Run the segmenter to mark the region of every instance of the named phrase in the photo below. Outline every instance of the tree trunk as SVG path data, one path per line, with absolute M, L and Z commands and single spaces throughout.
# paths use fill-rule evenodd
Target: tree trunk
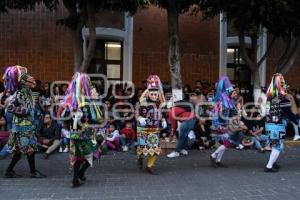
M 257 102 L 259 95 L 260 97 L 261 91 L 260 79 L 260 75 L 259 72 L 260 74 L 259 68 L 254 69 L 253 71 L 251 70 L 253 85 L 253 92 L 254 102 Z
M 80 67 L 82 63 L 83 59 L 83 45 L 82 34 L 81 29 L 82 31 L 83 26 L 81 26 L 76 29 L 78 30 L 70 30 L 72 31 L 73 47 L 74 65 L 74 72 L 78 72 L 80 71 Z
M 169 49 L 168 60 L 170 68 L 171 78 L 171 85 L 173 89 L 181 89 L 182 87 L 181 73 L 180 66 L 180 51 L 179 38 L 178 19 L 179 15 L 176 6 L 176 2 L 173 0 L 168 0 L 168 7 L 167 11 L 168 19 L 168 27 L 169 45 Z
M 88 20 L 87 22 L 89 30 L 89 41 L 85 56 L 80 67 L 80 72 L 86 72 L 89 66 L 94 55 L 94 53 L 96 45 L 96 34 L 95 15 L 96 13 L 95 8 L 95 4 L 94 0 L 90 0 L 88 1 L 87 2 L 87 14 Z

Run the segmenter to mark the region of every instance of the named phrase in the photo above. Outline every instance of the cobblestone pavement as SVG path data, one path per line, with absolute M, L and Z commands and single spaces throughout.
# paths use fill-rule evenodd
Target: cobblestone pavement
M 224 162 L 229 165 L 229 168 L 216 169 L 209 167 L 209 151 L 190 151 L 190 156 L 171 159 L 162 156 L 158 161 L 156 167 L 160 175 L 156 176 L 152 176 L 138 170 L 136 164 L 135 157 L 132 153 L 113 152 L 102 157 L 100 163 L 96 162 L 93 168 L 88 169 L 87 174 L 87 182 L 82 187 L 75 189 L 70 188 L 71 172 L 67 163 L 67 154 L 55 154 L 51 156 L 49 160 L 44 160 L 41 154 L 36 155 L 37 169 L 48 175 L 47 179 L 31 179 L 26 177 L 18 179 L 8 179 L 0 178 L 0 200 L 18 199 L 27 200 L 40 199 L 44 200 L 61 199 L 92 199 L 99 200 L 103 199 L 114 200 L 132 200 L 145 200 L 154 199 L 171 200 L 184 199 L 191 200 L 196 199 L 207 200 L 211 199 L 226 200 L 233 199 L 254 200 L 278 200 L 300 199 L 300 148 L 288 148 L 285 153 L 281 155 L 279 162 L 282 167 L 281 172 L 274 174 L 264 173 L 263 169 L 268 159 L 269 154 L 260 154 L 255 151 L 246 151 L 231 150 L 227 152 L 224 157 Z M 18 164 L 16 168 L 17 172 L 25 176 L 28 171 L 27 161 L 24 157 Z M 0 161 L 0 173 L 3 173 L 9 162 L 9 158 Z

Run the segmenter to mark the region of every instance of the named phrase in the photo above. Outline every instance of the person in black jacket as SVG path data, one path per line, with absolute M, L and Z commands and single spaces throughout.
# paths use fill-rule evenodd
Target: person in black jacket
M 197 148 L 199 148 L 201 150 L 206 149 L 210 149 L 214 146 L 215 142 L 212 139 L 210 135 L 210 125 L 209 121 L 205 120 L 205 118 L 200 118 L 195 125 L 194 131 L 195 133 L 196 138 L 196 142 Z
M 60 132 L 60 128 L 57 123 L 53 120 L 52 119 L 50 113 L 46 113 L 44 117 L 44 122 L 42 126 L 40 127 L 39 132 L 39 139 L 38 139 L 40 147 L 42 147 L 42 149 L 46 150 L 45 155 L 45 159 L 48 159 L 51 153 L 58 149 L 60 145 L 60 136 L 61 136 Z

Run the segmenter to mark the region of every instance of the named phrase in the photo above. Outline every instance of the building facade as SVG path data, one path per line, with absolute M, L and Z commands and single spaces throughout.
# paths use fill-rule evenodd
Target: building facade
M 154 7 L 150 7 L 137 12 L 134 17 L 129 16 L 124 13 L 104 12 L 98 16 L 96 33 L 97 37 L 95 55 L 87 72 L 106 75 L 109 81 L 127 80 L 132 81 L 139 87 L 149 74 L 158 74 L 164 82 L 170 82 L 170 75 L 168 63 L 168 44 L 167 15 L 164 10 Z M 0 15 L 0 25 L 1 29 L 0 36 L 0 70 L 4 71 L 6 66 L 18 64 L 28 67 L 32 75 L 44 82 L 59 80 L 70 80 L 73 73 L 73 55 L 72 42 L 69 31 L 66 27 L 56 24 L 56 20 L 66 17 L 67 13 L 63 7 L 54 12 L 50 12 L 42 6 L 33 11 L 11 11 L 7 14 Z M 246 70 L 235 67 L 234 63 L 237 54 L 236 39 L 227 34 L 226 25 L 218 18 L 208 21 L 202 21 L 200 16 L 180 15 L 179 24 L 181 51 L 181 70 L 183 83 L 192 85 L 198 80 L 211 83 L 215 82 L 220 74 L 227 74 L 235 81 L 252 82 Z M 300 71 L 300 64 L 298 60 L 287 77 L 287 82 L 291 85 L 300 88 L 300 82 L 297 75 Z M 272 73 L 272 65 L 275 59 L 270 58 L 264 65 L 261 75 L 262 84 L 266 82 Z M 82 31 L 83 38 L 84 54 L 87 47 L 89 32 L 85 27 Z M 267 36 L 260 38 L 260 56 L 265 49 L 267 42 Z

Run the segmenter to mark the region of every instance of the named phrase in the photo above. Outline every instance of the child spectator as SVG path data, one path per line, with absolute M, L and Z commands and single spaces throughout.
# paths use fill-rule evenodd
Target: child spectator
M 250 121 L 252 122 L 249 128 L 249 132 L 253 137 L 254 142 L 254 146 L 259 152 L 264 153 L 265 150 L 271 150 L 270 148 L 270 144 L 269 137 L 264 134 L 265 119 L 260 114 L 256 112 L 257 113 L 253 113 L 252 117 L 256 119 Z
M 99 127 L 95 129 L 96 135 L 96 139 L 98 146 L 98 150 L 100 154 L 105 154 L 107 151 L 107 146 L 105 142 L 105 139 L 108 132 L 109 126 L 109 122 L 105 121 L 101 118 L 99 121 Z
M 69 123 L 65 121 L 63 124 L 61 131 L 61 141 L 59 151 L 60 153 L 63 152 L 65 153 L 69 151 L 70 135 L 70 127 Z
M 197 144 L 197 148 L 201 149 L 199 150 L 209 149 L 215 144 L 214 140 L 213 142 L 210 135 L 210 125 L 204 118 L 200 118 L 198 121 L 199 122 L 195 124 L 195 128 L 194 129 L 196 137 Z
M 134 146 L 135 138 L 136 134 L 135 131 L 132 126 L 132 122 L 131 121 L 127 121 L 125 124 L 125 126 L 121 131 L 121 136 L 120 136 L 122 147 L 123 145 L 123 151 L 128 151 L 129 147 L 131 150 Z
M 240 150 L 244 148 L 245 147 L 241 144 L 243 137 L 244 139 L 245 134 L 243 133 L 246 132 L 248 130 L 247 126 L 241 121 L 241 117 L 239 115 L 235 115 L 230 121 L 229 126 L 230 137 L 231 143 L 237 148 L 235 149 L 240 149 Z
M 106 143 L 108 148 L 112 150 L 120 150 L 120 135 L 118 130 L 116 129 L 114 124 L 110 124 L 109 128 L 109 132 L 107 137 L 105 139 Z

